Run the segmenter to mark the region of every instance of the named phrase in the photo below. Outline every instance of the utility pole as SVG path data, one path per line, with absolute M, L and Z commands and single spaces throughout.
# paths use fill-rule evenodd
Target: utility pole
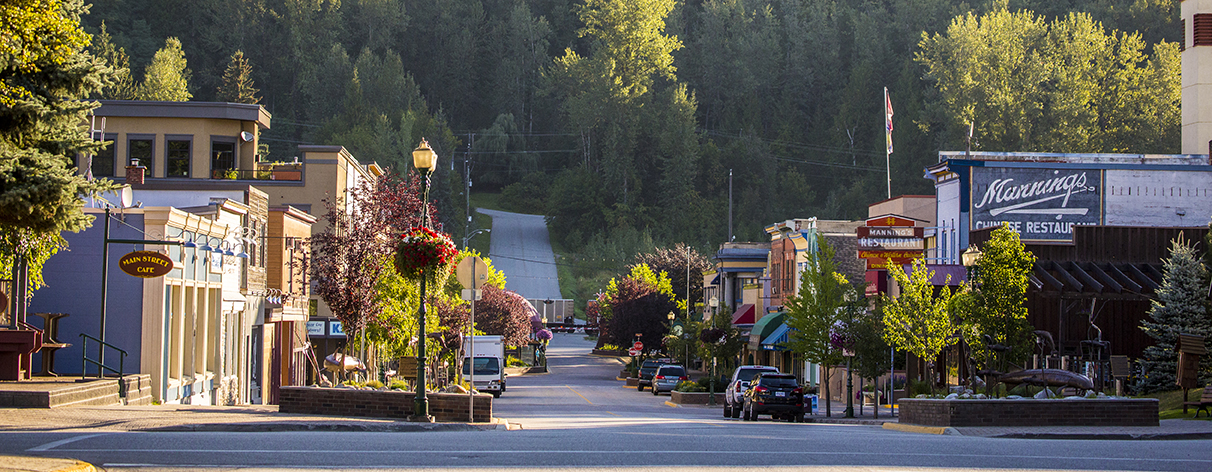
M 733 238 L 733 203 L 732 172 L 732 168 L 729 171 L 729 195 L 728 193 L 729 204 L 728 219 L 729 217 L 728 226 L 728 242 L 732 242 Z
M 472 216 L 470 210 L 470 189 L 471 183 L 470 179 L 469 166 L 470 153 L 474 142 L 474 133 L 469 132 L 469 137 L 464 159 L 464 167 L 465 187 L 464 192 L 465 196 L 466 208 L 465 212 L 466 218 L 464 236 L 464 241 L 468 240 Z

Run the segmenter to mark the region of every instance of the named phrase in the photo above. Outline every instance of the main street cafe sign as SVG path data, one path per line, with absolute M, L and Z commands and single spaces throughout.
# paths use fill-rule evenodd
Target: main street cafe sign
M 133 276 L 143 278 L 151 278 L 160 277 L 166 275 L 173 269 L 174 265 L 172 259 L 162 253 L 151 251 L 133 251 L 123 256 L 119 261 L 118 265 L 121 270 L 126 273 Z
M 1029 241 L 1071 241 L 1074 225 L 1096 225 L 1101 223 L 1103 175 L 1098 169 L 1063 169 L 996 167 L 971 167 L 970 228 L 977 229 L 1007 225 Z

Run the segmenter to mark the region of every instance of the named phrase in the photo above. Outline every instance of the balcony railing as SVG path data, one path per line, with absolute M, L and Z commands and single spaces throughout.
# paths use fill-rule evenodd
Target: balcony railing
M 212 179 L 221 180 L 251 180 L 274 181 L 302 181 L 302 170 L 298 168 L 265 168 L 254 170 L 216 170 L 212 171 Z

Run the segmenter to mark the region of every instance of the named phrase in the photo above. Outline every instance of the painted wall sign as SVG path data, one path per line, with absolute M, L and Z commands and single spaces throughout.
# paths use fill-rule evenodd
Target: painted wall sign
M 911 219 L 889 215 L 866 219 L 866 227 L 911 227 L 916 226 L 915 221 Z
M 970 217 L 972 229 L 1001 226 L 1005 222 L 1025 240 L 1042 241 L 1067 241 L 1072 239 L 1072 229 L 1075 224 L 1096 225 L 1102 222 L 1102 171 L 1095 169 L 1069 169 L 973 167 L 971 173 Z
M 860 250 L 857 257 L 867 260 L 869 270 L 870 269 L 886 267 L 889 258 L 894 265 L 902 265 L 911 263 L 914 259 L 922 257 L 922 251 L 895 251 L 873 250 Z
M 126 273 L 133 276 L 143 278 L 152 278 L 164 276 L 170 272 L 174 266 L 172 259 L 165 255 L 158 252 L 150 251 L 134 251 L 121 257 L 118 264 L 121 270 Z
M 309 337 L 310 336 L 324 336 L 327 334 L 325 333 L 327 321 L 307 321 L 306 327 L 307 327 Z
M 861 226 L 856 228 L 857 237 L 862 238 L 870 237 L 874 238 L 924 238 L 924 228 L 920 227 L 875 227 Z

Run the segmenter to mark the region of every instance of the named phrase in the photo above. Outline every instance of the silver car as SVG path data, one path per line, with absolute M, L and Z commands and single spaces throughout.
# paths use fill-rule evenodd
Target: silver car
M 651 383 L 651 388 L 653 395 L 657 395 L 661 392 L 672 392 L 676 387 L 679 382 L 690 380 L 684 368 L 680 365 L 665 364 L 659 367 L 654 374 Z

